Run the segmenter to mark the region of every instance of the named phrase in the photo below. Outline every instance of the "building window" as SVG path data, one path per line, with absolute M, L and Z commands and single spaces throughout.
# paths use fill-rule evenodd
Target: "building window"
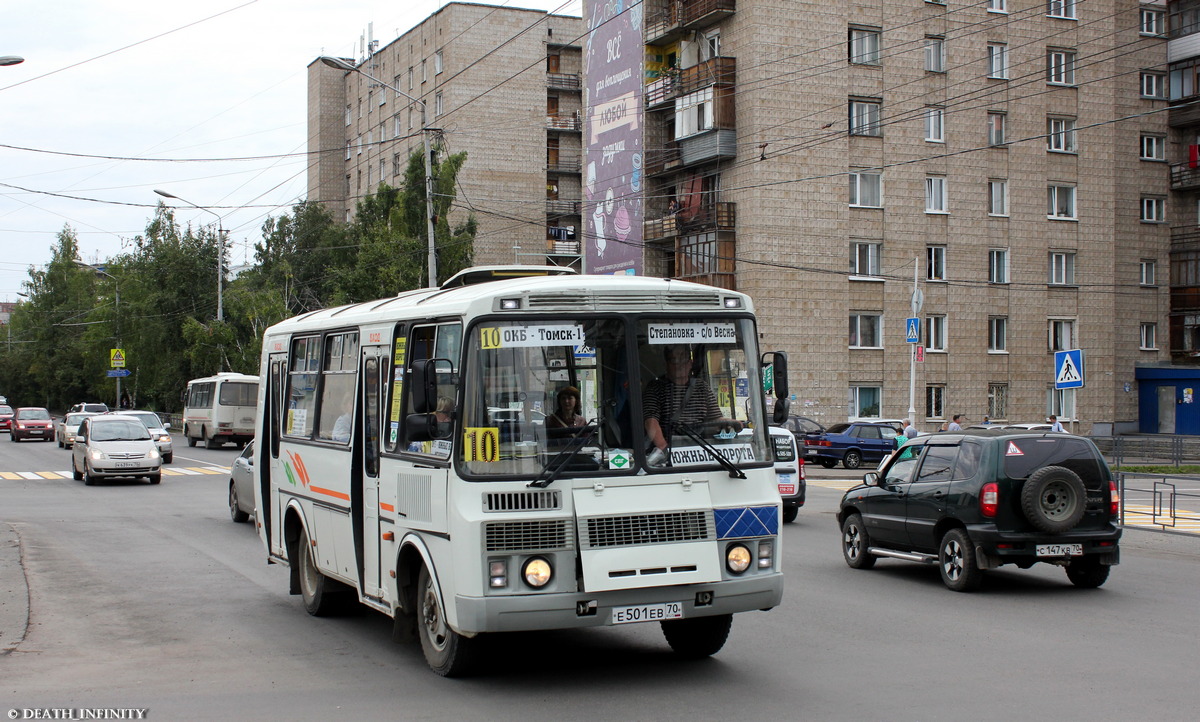
M 1007 418 L 1007 400 L 1008 384 L 988 384 L 988 417 L 993 420 Z
M 398 152 L 392 155 L 392 176 L 400 176 L 402 169 L 401 160 L 401 156 Z
M 873 136 L 881 136 L 881 102 L 870 100 L 850 100 L 849 105 L 849 131 L 850 135 Z
M 1047 50 L 1047 80 L 1048 84 L 1065 85 L 1075 85 L 1075 73 L 1076 53 L 1071 50 Z
M 357 151 L 357 154 L 361 154 L 363 151 L 362 137 L 360 134 L 356 139 L 355 143 Z
M 1052 17 L 1071 19 L 1076 19 L 1076 10 L 1075 8 L 1076 0 L 1048 0 L 1048 7 L 1047 14 Z
M 1141 97 L 1153 99 L 1166 99 L 1166 76 L 1164 73 L 1143 71 L 1140 75 L 1141 87 Z
M 713 100 L 713 89 L 712 87 L 677 98 L 675 102 L 675 139 L 681 138 L 712 129 L 715 125 L 715 106 Z
M 946 181 L 946 177 L 936 176 L 930 176 L 926 178 L 926 213 L 947 213 L 948 205 Z
M 434 117 L 438 117 L 442 115 L 443 111 L 443 94 L 439 92 L 435 94 L 434 112 L 433 113 Z
M 851 386 L 849 390 L 849 404 L 848 411 L 851 418 L 880 418 L 881 400 L 881 386 Z
M 345 160 L 351 160 L 352 150 L 351 152 L 352 141 L 347 139 L 346 144 L 346 151 Z
M 1075 252 L 1049 252 L 1049 275 L 1048 284 L 1053 285 L 1075 285 Z
M 1076 120 L 1072 118 L 1058 118 L 1052 117 L 1047 119 L 1047 151 L 1054 152 L 1077 153 L 1076 138 Z
M 427 60 L 423 59 L 420 66 L 421 72 L 421 82 L 423 83 L 427 81 Z
M 1008 209 L 1007 179 L 990 179 L 988 182 L 988 214 L 992 216 L 1008 216 Z
M 412 90 L 414 86 L 414 76 L 413 67 L 409 66 L 407 72 L 407 89 Z
M 852 242 L 851 247 L 851 272 L 858 276 L 880 276 L 880 264 L 881 242 Z
M 999 112 L 989 112 L 987 118 L 988 140 L 989 145 L 994 146 L 1003 146 L 1006 142 L 1006 114 Z
M 942 108 L 936 107 L 926 107 L 925 112 L 925 140 L 928 142 L 944 142 L 944 112 Z
M 1000 284 L 1005 284 L 1009 283 L 1009 253 L 1008 249 L 998 249 L 994 248 L 989 250 L 989 283 Z
M 353 119 L 352 108 L 350 104 L 347 104 L 345 110 L 345 126 L 351 126 Z
M 443 72 L 443 51 L 441 50 L 436 51 L 434 58 L 435 60 L 435 75 Z
M 1165 137 L 1158 135 L 1146 134 L 1142 134 L 1140 144 L 1141 148 L 1140 155 L 1140 160 L 1161 161 L 1165 161 L 1165 153 L 1166 141 Z
M 945 418 L 945 387 L 940 385 L 930 385 L 926 387 L 925 402 L 925 417 L 928 419 L 941 419 Z
M 849 319 L 849 348 L 882 348 L 882 334 L 881 329 L 882 315 L 872 313 L 870 314 L 850 314 Z
M 994 316 L 988 318 L 988 351 L 996 353 L 1007 352 L 1007 317 L 999 316 Z
M 850 28 L 848 51 L 849 62 L 855 64 L 880 64 L 880 48 L 881 30 L 873 28 Z
M 944 352 L 946 349 L 946 340 L 947 336 L 946 327 L 946 316 L 942 315 L 930 315 L 926 317 L 926 350 L 931 351 Z
M 1190 354 L 1194 355 L 1200 351 L 1200 315 L 1191 314 L 1183 316 L 1182 343 L 1182 349 Z
M 1140 323 L 1140 350 L 1157 350 L 1156 339 L 1157 323 Z
M 1165 211 L 1166 199 L 1162 197 L 1155 197 L 1143 196 L 1141 199 L 1141 221 L 1145 223 L 1165 223 Z
M 1062 220 L 1076 220 L 1076 188 L 1071 185 L 1061 185 L 1053 184 L 1048 186 L 1048 218 Z
M 1056 415 L 1060 421 L 1067 420 L 1071 420 L 1075 418 L 1075 389 L 1059 389 L 1049 388 L 1047 391 L 1048 398 L 1047 409 L 1047 415 Z
M 1074 320 L 1062 319 L 1053 319 L 1049 321 L 1049 350 L 1053 352 L 1076 349 L 1077 348 L 1075 335 Z
M 987 46 L 987 73 L 989 78 L 1000 79 L 1008 79 L 1008 64 L 1007 45 L 1002 43 L 989 43 Z
M 927 36 L 925 39 L 925 70 L 931 72 L 936 72 L 940 73 L 945 71 L 945 55 L 944 38 L 935 36 Z
M 401 134 L 402 130 L 402 123 L 401 118 L 399 113 L 393 116 L 393 138 L 399 138 Z
M 946 246 L 927 246 L 927 280 L 932 281 L 946 281 Z
M 849 176 L 849 205 L 859 207 L 882 207 L 882 176 L 879 172 L 857 171 L 850 171 Z
M 1152 259 L 1141 259 L 1139 263 L 1139 283 L 1143 286 L 1156 286 L 1156 260 Z
M 989 12 L 1008 13 L 1007 4 L 1007 0 L 988 0 L 987 9 Z
M 1166 28 L 1166 17 L 1164 12 L 1152 9 L 1140 8 L 1140 34 L 1145 36 L 1164 37 Z

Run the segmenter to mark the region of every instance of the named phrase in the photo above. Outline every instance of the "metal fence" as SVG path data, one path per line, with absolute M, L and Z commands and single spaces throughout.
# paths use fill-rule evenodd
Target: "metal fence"
M 1120 519 L 1122 526 L 1132 526 L 1169 531 L 1193 533 L 1200 532 L 1200 477 L 1139 474 L 1121 472 L 1118 476 L 1121 502 Z
M 1091 436 L 1092 440 L 1113 466 L 1134 465 L 1153 465 L 1180 466 L 1190 464 L 1200 464 L 1200 437 L 1164 435 L 1128 435 L 1126 436 Z

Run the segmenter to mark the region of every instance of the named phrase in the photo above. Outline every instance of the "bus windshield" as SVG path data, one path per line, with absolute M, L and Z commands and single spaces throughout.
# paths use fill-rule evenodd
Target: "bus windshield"
M 463 477 L 531 477 L 552 471 L 558 476 L 670 472 L 682 469 L 720 469 L 715 452 L 739 466 L 771 462 L 763 420 L 762 384 L 758 376 L 754 326 L 750 319 L 592 317 L 548 320 L 486 319 L 468 333 L 461 411 Z

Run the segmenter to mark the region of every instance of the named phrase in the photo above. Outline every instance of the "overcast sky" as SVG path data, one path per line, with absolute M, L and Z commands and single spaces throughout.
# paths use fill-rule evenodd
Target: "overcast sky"
M 321 54 L 358 58 L 359 39 L 373 22 L 374 37 L 384 46 L 447 3 L 443 0 L 223 0 L 206 4 L 173 0 L 8 2 L 0 28 L 0 56 L 21 56 L 26 62 L 0 69 L 0 300 L 17 300 L 29 268 L 47 263 L 56 234 L 67 224 L 77 232 L 84 261 L 92 262 L 119 254 L 131 238 L 142 233 L 160 198 L 153 191 L 160 188 L 212 211 L 204 213 L 176 200 L 180 224 L 206 225 L 220 220 L 230 237 L 230 261 L 234 266 L 251 261 L 264 218 L 288 212 L 306 193 L 306 66 Z M 580 15 L 580 0 L 497 0 L 496 4 Z

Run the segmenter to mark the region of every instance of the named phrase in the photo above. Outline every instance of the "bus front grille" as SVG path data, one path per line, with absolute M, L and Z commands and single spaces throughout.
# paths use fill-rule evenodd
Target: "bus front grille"
M 570 548 L 567 531 L 569 523 L 565 520 L 539 520 L 530 521 L 491 522 L 485 525 L 484 535 L 486 552 L 494 552 L 553 550 Z
M 716 538 L 711 513 L 697 510 L 651 514 L 579 519 L 580 547 L 587 549 L 681 542 L 699 541 Z

